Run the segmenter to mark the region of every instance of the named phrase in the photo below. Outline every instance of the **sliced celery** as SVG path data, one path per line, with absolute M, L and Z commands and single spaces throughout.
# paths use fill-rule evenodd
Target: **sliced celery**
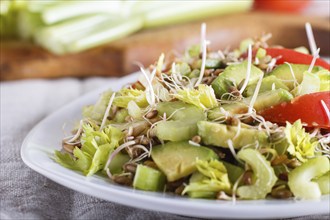
M 237 155 L 239 159 L 245 161 L 252 169 L 256 180 L 253 185 L 246 185 L 240 186 L 237 190 L 237 194 L 243 199 L 264 199 L 268 193 L 270 193 L 277 180 L 276 176 L 273 169 L 270 164 L 257 150 L 251 149 L 244 149 L 239 151 Z
M 128 110 L 126 109 L 121 109 L 117 111 L 114 118 L 114 121 L 118 123 L 124 123 L 126 118 L 128 115 Z
M 18 29 L 18 33 L 21 38 L 26 39 L 31 39 L 36 31 L 43 27 L 45 25 L 44 24 L 41 18 L 40 13 L 34 12 L 24 11 L 20 11 L 18 15 L 18 26 L 17 24 Z
M 323 175 L 315 180 L 312 180 L 318 183 L 320 189 L 322 194 L 330 194 L 330 172 L 327 172 L 327 173 Z
M 150 10 L 145 13 L 145 27 L 154 27 L 164 25 L 172 24 L 186 21 L 195 20 L 201 17 L 205 17 L 213 15 L 225 14 L 228 13 L 244 11 L 250 8 L 253 2 L 250 0 L 245 1 L 190 1 L 189 3 L 185 1 L 178 1 L 173 4 L 173 2 L 169 1 L 170 4 L 166 7 L 166 4 L 162 7 L 156 8 L 159 10 Z
M 72 18 L 78 16 L 86 14 L 103 13 L 108 13 L 116 16 L 120 15 L 123 11 L 123 5 L 124 7 L 123 1 L 103 1 L 98 0 L 94 1 L 63 1 L 59 4 L 55 4 L 50 6 L 46 8 L 42 12 L 42 17 L 45 23 L 49 24 L 53 24 L 57 22 Z
M 166 178 L 163 173 L 157 170 L 150 167 L 139 164 L 137 167 L 133 182 L 133 186 L 134 188 L 148 191 L 161 191 L 164 189 Z
M 135 17 L 127 20 L 124 20 L 118 23 L 114 24 L 110 24 L 107 26 L 102 27 L 102 29 L 96 32 L 91 33 L 87 36 L 82 38 L 83 39 L 79 39 L 68 46 L 67 50 L 71 53 L 79 52 L 88 49 L 116 40 L 126 36 L 139 30 L 143 27 L 143 21 L 142 17 Z
M 292 192 L 297 198 L 304 199 L 316 199 L 320 197 L 322 193 L 319 184 L 311 181 L 312 179 L 322 175 L 329 171 L 330 169 L 329 159 L 325 156 L 320 156 L 311 159 L 304 163 L 300 166 L 291 171 L 288 176 L 288 184 Z
M 127 107 L 128 113 L 131 117 L 135 119 L 139 119 L 142 118 L 142 111 L 138 105 L 133 100 L 129 102 Z

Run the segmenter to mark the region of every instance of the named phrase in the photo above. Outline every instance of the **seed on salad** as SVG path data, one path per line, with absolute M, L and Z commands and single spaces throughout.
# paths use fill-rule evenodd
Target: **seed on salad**
M 135 173 L 137 168 L 137 164 L 133 163 L 126 163 L 123 167 L 124 171 L 126 172 Z
M 213 73 L 214 76 L 217 76 L 225 70 L 223 69 L 216 69 Z
M 244 184 L 247 185 L 251 185 L 252 183 L 252 175 L 253 175 L 252 171 L 249 170 L 247 171 L 243 174 L 243 178 L 242 179 Z
M 141 136 L 143 137 L 141 138 L 139 143 L 143 145 L 149 145 L 150 141 L 151 140 L 147 137 L 145 136 Z
M 162 118 L 158 116 L 155 117 L 150 119 L 149 118 L 149 122 L 153 124 L 161 120 L 162 120 Z
M 175 189 L 174 193 L 178 195 L 181 195 L 185 187 L 186 186 L 183 185 L 179 186 L 179 187 Z
M 289 168 L 295 168 L 301 165 L 301 164 L 298 160 L 294 158 L 295 159 L 293 159 L 287 164 Z
M 287 161 L 287 156 L 285 155 L 281 155 L 277 156 L 274 160 L 271 161 L 271 165 L 274 166 L 279 165 L 285 163 L 286 159 Z
M 210 76 L 211 74 L 212 72 L 213 74 L 214 69 L 206 69 L 204 72 L 204 76 Z
M 284 181 L 288 181 L 288 173 L 286 172 L 281 173 L 279 175 L 279 179 Z
M 148 160 L 143 163 L 146 167 L 147 166 L 155 169 L 158 169 L 158 167 L 155 162 L 151 161 L 152 160 Z
M 201 137 L 198 135 L 194 135 L 196 136 L 193 136 L 191 140 L 194 142 L 199 144 L 201 141 Z
M 128 122 L 132 122 L 133 120 L 133 118 L 132 117 L 128 115 L 128 116 L 125 117 L 125 121 Z
M 145 116 L 147 119 L 151 119 L 157 116 L 158 115 L 158 111 L 156 109 L 154 110 L 153 110 L 147 113 Z
M 278 187 L 277 187 L 273 189 L 272 188 L 271 195 L 273 197 L 279 199 L 284 199 L 289 198 L 293 196 L 292 192 L 283 185 L 282 185 Z
M 144 121 L 143 122 L 135 123 L 136 124 L 132 125 L 133 127 L 133 131 L 132 135 L 135 137 L 139 135 L 144 131 L 145 131 L 147 127 L 149 124 L 148 122 Z
M 121 185 L 124 185 L 128 186 L 132 185 L 132 177 L 131 173 L 130 175 L 124 174 L 126 175 L 115 175 L 113 176 L 113 180 L 116 184 L 117 183 Z
M 73 153 L 73 151 L 75 147 L 74 145 L 71 145 L 63 143 L 62 147 L 63 147 L 64 150 L 70 153 Z

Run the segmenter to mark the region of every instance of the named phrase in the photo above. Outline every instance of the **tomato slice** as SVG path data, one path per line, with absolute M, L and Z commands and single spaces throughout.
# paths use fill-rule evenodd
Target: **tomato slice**
M 297 64 L 303 64 L 310 65 L 312 61 L 313 57 L 312 55 L 300 53 L 291 49 L 283 48 L 266 48 L 267 54 L 273 57 L 279 57 L 279 58 L 276 63 L 277 65 L 282 64 L 285 62 Z M 317 60 L 316 58 L 315 66 L 320 66 L 326 69 L 330 70 L 330 65 L 325 61 L 319 58 Z
M 330 129 L 330 121 L 329 110 L 327 110 L 323 107 L 322 102 L 330 109 L 330 91 L 325 92 L 320 92 L 308 94 L 301 96 L 297 97 L 289 102 L 285 102 L 262 111 L 258 113 L 263 116 L 267 120 L 276 123 L 283 124 L 287 121 L 293 123 L 297 120 L 301 119 L 303 123 L 307 124 L 307 127 L 314 127 Z
M 260 10 L 278 11 L 287 12 L 298 12 L 305 8 L 310 4 L 310 0 L 285 0 L 255 0 L 254 3 L 254 8 Z

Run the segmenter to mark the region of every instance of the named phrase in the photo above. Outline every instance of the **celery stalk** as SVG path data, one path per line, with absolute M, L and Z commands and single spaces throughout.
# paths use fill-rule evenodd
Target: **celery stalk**
M 135 17 L 137 18 L 132 18 L 128 20 L 125 20 L 116 24 L 115 25 L 111 24 L 107 27 L 105 27 L 101 30 L 100 30 L 74 42 L 70 45 L 69 44 L 67 49 L 70 53 L 79 52 L 83 50 L 89 49 L 124 37 L 141 29 L 143 25 L 143 21 L 142 17 Z
M 325 156 L 321 156 L 309 160 L 300 166 L 291 171 L 288 176 L 288 184 L 290 189 L 297 198 L 304 199 L 318 199 L 321 195 L 321 191 L 318 183 L 310 181 L 314 178 L 322 175 L 329 171 L 330 169 L 329 159 Z
M 149 191 L 161 191 L 164 189 L 166 178 L 164 174 L 158 170 L 140 164 L 137 167 L 135 175 L 133 182 L 133 188 Z
M 28 1 L 27 4 L 27 9 L 32 12 L 40 12 L 44 10 L 48 7 L 53 6 L 56 4 L 61 4 L 61 1 L 55 0 L 43 0 L 41 1 Z
M 322 194 L 330 194 L 330 171 L 328 172 L 315 180 L 312 180 L 318 183 L 320 189 Z
M 69 45 L 78 40 L 90 34 L 99 29 L 106 24 L 113 22 L 113 18 L 107 15 L 103 14 L 98 14 L 92 15 L 83 16 L 76 18 L 54 25 L 45 27 L 34 33 L 34 39 L 37 43 L 50 50 L 57 54 L 62 54 L 66 53 Z
M 123 1 L 103 1 L 97 0 L 99 1 L 65 1 L 60 4 L 56 4 L 52 6 L 47 7 L 42 13 L 42 17 L 45 23 L 50 24 L 54 24 L 54 23 L 85 14 L 102 13 L 107 13 L 112 14 L 117 17 L 122 12 L 125 5 Z
M 237 190 L 237 194 L 243 199 L 264 199 L 268 193 L 270 193 L 277 180 L 276 176 L 273 169 L 270 164 L 263 155 L 260 154 L 257 150 L 251 149 L 242 149 L 237 155 L 239 159 L 244 161 L 251 167 L 256 178 L 255 184 L 251 185 L 246 185 L 240 186 Z
M 158 10 L 148 11 L 145 15 L 145 27 L 154 27 L 163 25 L 167 25 L 176 23 L 188 21 L 195 20 L 201 17 L 205 17 L 213 15 L 225 14 L 228 13 L 244 11 L 250 8 L 253 2 L 254 1 L 249 0 L 245 1 L 190 1 L 189 3 L 182 1 L 175 2 L 175 5 L 172 4 L 167 7 L 162 7 Z
M 18 16 L 18 33 L 21 38 L 26 39 L 30 39 L 37 30 L 41 28 L 44 24 L 42 21 L 39 13 L 32 13 L 28 11 L 20 11 L 20 12 Z

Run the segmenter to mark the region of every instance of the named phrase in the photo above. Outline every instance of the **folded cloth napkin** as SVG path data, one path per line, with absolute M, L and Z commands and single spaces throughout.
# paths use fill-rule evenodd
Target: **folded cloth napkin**
M 79 193 L 58 184 L 46 178 L 27 167 L 21 159 L 20 154 L 21 145 L 23 140 L 28 133 L 39 121 L 52 112 L 83 94 L 93 89 L 104 86 L 115 78 L 92 78 L 83 80 L 67 78 L 56 80 L 28 80 L 12 82 L 3 82 L 0 87 L 1 91 L 1 118 L 0 173 L 0 219 L 113 219 L 117 220 L 124 219 L 139 219 L 143 220 L 166 219 L 183 220 L 192 218 L 157 212 L 148 211 L 124 206 L 109 202 Z M 307 216 L 293 219 L 330 219 L 325 215 L 319 215 L 317 216 Z

